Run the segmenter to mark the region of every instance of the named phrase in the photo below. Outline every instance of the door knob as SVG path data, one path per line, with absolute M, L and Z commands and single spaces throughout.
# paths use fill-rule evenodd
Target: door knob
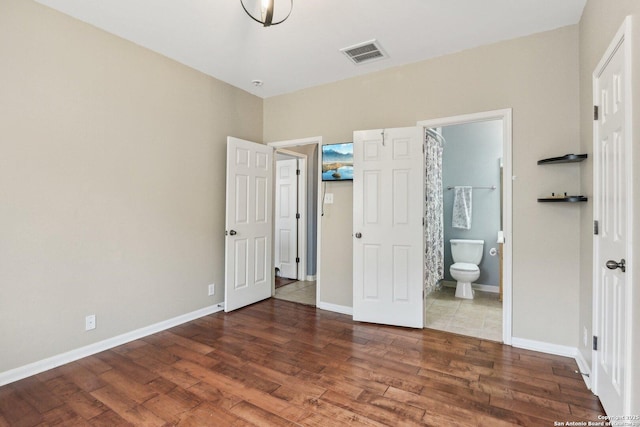
M 356 234 L 355 232 L 355 237 L 359 239 L 362 237 L 362 233 L 358 232 Z
M 613 260 L 608 260 L 605 265 L 609 269 L 614 270 L 618 268 L 620 268 L 622 272 L 626 272 L 626 263 L 625 259 L 621 259 L 621 261 L 617 262 Z
M 229 235 L 233 236 L 237 234 L 238 233 L 234 230 L 230 230 L 229 233 Z

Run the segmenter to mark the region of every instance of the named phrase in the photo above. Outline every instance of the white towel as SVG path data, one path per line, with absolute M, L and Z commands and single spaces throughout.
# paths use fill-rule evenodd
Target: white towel
M 472 208 L 472 186 L 456 186 L 454 189 L 454 196 L 452 220 L 452 227 L 455 228 L 465 229 L 469 230 L 471 228 Z

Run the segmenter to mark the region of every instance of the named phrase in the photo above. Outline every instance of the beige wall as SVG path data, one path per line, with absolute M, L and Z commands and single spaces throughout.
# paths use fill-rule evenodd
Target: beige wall
M 0 372 L 217 303 L 223 299 L 224 160 L 226 135 L 255 140 L 283 140 L 322 134 L 325 143 L 351 141 L 353 130 L 414 125 L 416 121 L 503 108 L 513 108 L 514 221 L 514 337 L 578 347 L 589 362 L 592 354 L 581 342 L 584 326 L 591 336 L 592 204 L 555 206 L 536 203 L 536 198 L 555 190 L 592 194 L 592 164 L 539 167 L 536 159 L 573 152 L 592 152 L 591 73 L 626 14 L 634 14 L 634 27 L 640 29 L 640 4 L 635 0 L 588 0 L 579 28 L 574 26 L 488 46 L 265 100 L 259 99 L 156 54 L 32 2 L 20 0 L 3 0 L 0 4 L 0 186 Z M 328 182 L 326 191 L 334 194 L 334 205 L 324 205 L 321 301 L 348 307 L 352 304 L 351 266 L 352 185 Z M 640 44 L 635 44 L 633 81 L 640 81 Z M 84 332 L 84 316 L 98 315 L 98 329 Z M 640 352 L 639 330 L 634 330 L 633 352 Z M 216 283 L 216 297 L 206 297 L 207 284 Z M 640 105 L 640 85 L 634 85 L 634 105 Z M 633 370 L 634 385 L 640 384 L 640 370 Z M 640 307 L 640 292 L 634 292 L 634 305 Z M 636 108 L 633 121 L 640 124 L 640 108 Z M 634 239 L 640 242 L 640 226 L 636 224 Z M 635 186 L 640 189 L 640 173 L 634 173 Z M 635 165 L 640 163 L 639 150 L 634 152 Z M 639 250 L 632 261 L 638 265 Z
M 633 165 L 640 164 L 640 134 L 637 125 L 640 121 L 640 47 L 639 39 L 640 29 L 640 3 L 636 0 L 588 0 L 580 24 L 580 71 L 581 151 L 593 155 L 593 128 L 592 113 L 593 103 L 592 74 L 605 51 L 627 15 L 633 15 L 633 76 L 632 74 L 634 112 L 633 121 L 636 125 L 633 143 L 635 150 L 633 154 Z M 593 238 L 592 234 L 593 220 L 593 205 L 582 206 L 581 229 L 580 315 L 579 334 L 587 327 L 589 337 L 592 335 L 592 310 Z M 627 284 L 634 287 L 634 299 L 635 315 L 631 323 L 633 340 L 631 344 L 635 355 L 640 354 L 640 295 L 637 275 L 634 283 Z M 632 364 L 628 366 L 633 385 L 631 414 L 640 413 L 640 369 Z M 640 242 L 640 225 L 637 214 L 640 204 L 640 169 L 635 167 L 633 171 L 635 216 L 634 233 L 634 242 Z M 588 161 L 582 171 L 583 193 L 593 194 L 593 163 Z M 580 342 L 580 351 L 590 365 L 592 358 L 590 344 L 585 346 Z M 636 251 L 632 261 L 634 265 L 640 265 L 640 251 Z
M 497 109 L 513 108 L 513 145 L 514 195 L 513 332 L 515 337 L 568 346 L 577 346 L 579 280 L 580 206 L 536 203 L 536 198 L 554 191 L 580 192 L 580 167 L 575 165 L 537 166 L 538 159 L 579 151 L 578 27 L 571 26 L 556 30 L 471 50 L 389 70 L 267 99 L 264 104 L 265 140 L 279 140 L 322 135 L 324 143 L 351 141 L 353 130 L 416 125 L 416 121 Z M 322 229 L 321 301 L 344 306 L 352 305 L 351 265 L 352 233 L 352 185 L 344 182 L 328 184 L 326 192 L 334 193 L 335 204 L 325 206 Z
M 0 247 L 0 372 L 215 304 L 223 300 L 225 143 L 227 135 L 262 141 L 262 100 L 140 47 L 27 0 L 1 0 L 0 11 Z M 98 329 L 84 332 L 84 317 L 96 313 Z M 207 297 L 207 284 L 216 283 L 216 296 Z

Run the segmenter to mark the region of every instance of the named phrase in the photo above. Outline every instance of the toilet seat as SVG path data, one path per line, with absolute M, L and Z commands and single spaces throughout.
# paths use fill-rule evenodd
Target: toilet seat
M 478 279 L 480 275 L 480 270 L 478 265 L 472 263 L 458 262 L 450 266 L 451 277 L 457 281 L 455 297 L 459 298 L 470 299 L 474 299 L 474 293 L 471 283 Z
M 475 264 L 469 263 L 459 262 L 451 265 L 450 269 L 453 270 L 464 272 L 479 272 L 479 267 Z

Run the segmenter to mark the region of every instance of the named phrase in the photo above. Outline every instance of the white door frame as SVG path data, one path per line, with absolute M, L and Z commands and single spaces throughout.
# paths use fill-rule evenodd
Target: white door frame
M 306 138 L 271 142 L 266 144 L 276 149 L 313 144 L 317 145 L 318 160 L 317 165 L 319 173 L 317 178 L 318 192 L 317 206 L 318 206 L 316 219 L 317 223 L 316 242 L 317 242 L 316 257 L 316 308 L 321 304 L 320 298 L 321 294 L 321 238 L 322 234 L 321 230 L 322 222 L 322 212 L 320 208 L 322 205 L 322 176 L 320 172 L 322 165 L 322 137 L 320 136 Z M 271 294 L 275 295 L 275 284 Z
M 633 56 L 632 49 L 631 16 L 627 16 L 608 47 L 593 73 L 593 97 L 594 105 L 599 105 L 598 81 L 600 76 L 612 57 L 624 42 L 622 51 L 625 56 L 625 71 L 626 76 L 623 89 L 626 94 L 625 101 L 625 145 L 627 177 L 626 186 L 627 207 L 626 211 L 627 219 L 626 263 L 625 310 L 625 351 L 623 363 L 626 370 L 626 375 L 624 389 L 623 408 L 624 414 L 609 414 L 613 415 L 631 415 L 632 391 L 632 371 L 636 368 L 632 358 L 633 336 L 632 332 L 633 286 L 633 234 L 634 212 L 633 201 L 633 151 L 632 76 L 632 66 Z M 598 336 L 599 314 L 598 307 L 597 290 L 600 285 L 599 276 L 599 241 L 594 235 L 593 248 L 593 276 L 592 327 L 594 336 Z M 599 208 L 598 203 L 601 190 L 599 183 L 597 166 L 594 158 L 594 180 L 593 185 L 594 198 L 593 216 L 595 220 Z M 592 353 L 592 391 L 597 395 L 598 360 L 599 354 L 595 349 Z M 598 121 L 594 120 L 593 131 L 594 157 L 596 144 L 599 139 L 599 132 Z
M 284 149 L 275 149 L 276 155 L 279 153 L 294 157 L 299 161 L 298 166 L 300 173 L 298 180 L 297 192 L 297 196 L 298 213 L 300 213 L 301 217 L 297 224 L 297 238 L 298 256 L 300 260 L 297 267 L 296 279 L 300 281 L 305 280 L 307 276 L 306 272 L 307 254 L 307 228 L 306 224 L 307 218 L 307 200 L 306 196 L 307 170 L 307 155 Z M 277 196 L 274 192 L 274 209 Z M 274 235 L 274 245 L 275 243 L 275 233 Z
M 503 180 L 502 184 L 503 192 L 503 229 L 505 241 L 503 247 L 503 269 L 502 273 L 503 281 L 503 331 L 502 338 L 504 344 L 511 345 L 512 341 L 512 258 L 513 239 L 512 226 L 513 220 L 512 215 L 512 202 L 513 198 L 512 189 L 513 174 L 512 167 L 512 108 L 454 116 L 420 121 L 416 124 L 424 129 L 492 120 L 502 120 L 503 126 Z

